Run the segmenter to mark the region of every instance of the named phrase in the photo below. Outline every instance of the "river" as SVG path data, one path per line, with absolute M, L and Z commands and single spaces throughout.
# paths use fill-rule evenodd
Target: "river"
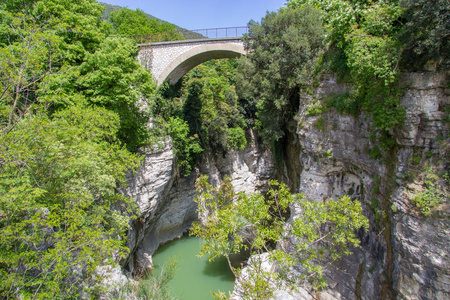
M 173 278 L 169 283 L 170 288 L 174 297 L 181 300 L 208 300 L 213 299 L 210 291 L 215 292 L 219 290 L 226 293 L 227 297 L 229 291 L 232 292 L 234 285 L 234 277 L 228 266 L 227 262 L 225 258 L 220 259 L 216 258 L 214 262 L 208 262 L 208 257 L 204 256 L 200 258 L 196 256 L 199 252 L 202 239 L 185 236 L 181 238 L 170 242 L 160 247 L 153 256 L 154 271 L 156 275 L 168 259 L 176 258 L 178 263 L 177 269 Z

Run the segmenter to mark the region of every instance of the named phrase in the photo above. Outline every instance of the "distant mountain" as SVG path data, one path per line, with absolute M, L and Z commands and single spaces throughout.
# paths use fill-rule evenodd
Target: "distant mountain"
M 101 17 L 101 19 L 110 22 L 110 14 L 111 12 L 119 10 L 123 8 L 124 7 L 109 4 L 98 1 L 99 3 L 100 4 L 105 7 L 105 9 L 102 14 Z M 160 22 L 167 23 L 175 26 L 176 28 L 176 30 L 185 31 L 189 31 L 176 25 L 169 22 L 167 22 L 144 12 L 148 17 L 150 19 L 154 19 Z

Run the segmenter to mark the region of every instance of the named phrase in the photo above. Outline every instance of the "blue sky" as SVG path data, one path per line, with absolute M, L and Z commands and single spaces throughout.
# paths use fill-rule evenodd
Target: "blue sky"
M 197 29 L 246 26 L 250 20 L 260 21 L 265 15 L 267 11 L 275 11 L 282 6 L 288 0 L 130 0 L 99 0 L 102 2 L 127 7 L 134 10 L 138 8 L 160 19 L 167 21 L 183 28 L 192 30 Z

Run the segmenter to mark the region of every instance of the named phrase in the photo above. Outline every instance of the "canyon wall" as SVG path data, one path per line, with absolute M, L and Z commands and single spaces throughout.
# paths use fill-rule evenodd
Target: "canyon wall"
M 359 232 L 363 248 L 352 250 L 354 254 L 334 263 L 327 269 L 328 288 L 321 293 L 321 299 L 448 299 L 450 292 L 450 260 L 448 248 L 450 244 L 450 231 L 448 194 L 444 195 L 445 201 L 428 217 L 424 216 L 412 202 L 415 195 L 424 189 L 419 178 L 427 168 L 438 172 L 448 168 L 449 131 L 448 112 L 449 100 L 448 78 L 445 73 L 405 73 L 399 81 L 406 89 L 400 104 L 407 110 L 403 129 L 391 133 L 396 137 L 397 146 L 380 158 L 375 158 L 370 150 L 379 144 L 371 137 L 371 119 L 363 115 L 357 117 L 339 114 L 333 108 L 313 116 L 309 112 L 312 105 L 332 94 L 342 94 L 349 89 L 343 84 L 339 84 L 331 77 L 325 78 L 313 95 L 303 95 L 296 121 L 296 131 L 291 133 L 291 140 L 297 140 L 299 145 L 290 145 L 292 154 L 300 151 L 297 162 L 287 161 L 282 174 L 289 181 L 296 181 L 288 178 L 293 172 L 289 170 L 291 165 L 300 165 L 299 190 L 309 199 L 321 201 L 332 198 L 336 199 L 345 194 L 361 201 L 364 214 L 370 221 L 369 233 Z M 292 299 L 302 299 L 309 294 L 302 290 L 299 294 L 291 293 Z M 291 218 L 295 218 L 297 212 L 294 206 Z M 281 299 L 290 299 L 287 292 Z
M 236 190 L 250 192 L 264 190 L 267 180 L 276 177 L 289 184 L 293 191 L 304 193 L 310 200 L 325 201 L 332 198 L 336 199 L 345 194 L 362 203 L 364 214 L 370 221 L 369 233 L 359 232 L 363 247 L 354 250 L 352 255 L 330 265 L 326 274 L 330 286 L 321 292 L 321 299 L 448 299 L 450 292 L 450 261 L 448 247 L 450 243 L 450 229 L 448 199 L 448 193 L 444 202 L 437 207 L 431 216 L 424 216 L 412 202 L 415 195 L 425 188 L 419 180 L 425 171 L 424 166 L 438 170 L 448 168 L 449 124 L 447 108 L 449 104 L 448 73 L 404 73 L 400 83 L 406 88 L 400 104 L 407 110 L 404 128 L 391 133 L 396 137 L 396 146 L 379 158 L 370 151 L 378 144 L 371 136 L 372 129 L 369 117 L 362 115 L 357 117 L 339 114 L 332 107 L 317 115 L 309 114 L 311 105 L 331 94 L 345 93 L 349 87 L 338 83 L 331 77 L 326 77 L 312 95 L 302 95 L 298 115 L 290 126 L 283 163 L 276 168 L 271 154 L 260 145 L 251 131 L 248 136 L 249 144 L 246 150 L 236 152 L 232 151 L 224 157 L 205 154 L 195 171 L 185 179 L 177 173 L 170 142 L 166 143 L 163 148 L 147 152 L 141 169 L 131 178 L 126 194 L 134 198 L 140 209 L 141 215 L 134 223 L 129 235 L 131 254 L 125 263 L 127 271 L 137 273 L 151 266 L 151 256 L 160 244 L 182 235 L 197 218 L 196 213 L 194 180 L 200 174 L 208 174 L 212 183 L 217 183 L 225 175 L 230 175 Z M 312 296 L 305 289 L 299 292 L 277 291 L 277 299 L 304 299 Z M 298 212 L 294 206 L 291 210 L 291 219 L 295 217 Z
M 160 245 L 166 242 L 182 236 L 197 218 L 195 198 L 195 179 L 201 174 L 207 174 L 211 184 L 216 185 L 227 175 L 231 176 L 231 181 L 236 191 L 255 192 L 264 190 L 268 180 L 275 177 L 275 166 L 270 152 L 266 151 L 254 135 L 253 131 L 249 131 L 247 138 L 251 142 L 243 151 L 231 151 L 224 156 L 216 156 L 209 153 L 204 153 L 197 167 L 189 177 L 184 177 L 178 173 L 172 147 L 169 139 L 161 148 L 149 149 L 142 153 L 145 157 L 141 167 L 135 174 L 130 175 L 128 187 L 123 193 L 135 199 L 141 215 L 134 222 L 128 236 L 131 253 L 124 263 L 126 272 L 139 274 L 152 266 L 151 256 Z

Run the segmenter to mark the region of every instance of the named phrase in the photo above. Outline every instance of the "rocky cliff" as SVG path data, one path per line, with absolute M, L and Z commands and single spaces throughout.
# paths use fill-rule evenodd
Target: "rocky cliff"
M 275 166 L 273 162 L 271 153 L 267 151 L 259 143 L 251 130 L 248 134 L 248 139 L 252 141 L 244 151 L 231 151 L 223 157 L 218 157 L 210 153 L 204 154 L 194 172 L 188 177 L 183 177 L 178 173 L 170 141 L 167 141 L 163 147 L 158 149 L 150 149 L 143 153 L 145 157 L 141 167 L 136 174 L 130 176 L 128 187 L 125 192 L 128 196 L 133 197 L 140 210 L 140 216 L 134 223 L 128 236 L 131 253 L 124 263 L 128 272 L 139 273 L 152 266 L 151 256 L 161 244 L 179 237 L 188 230 L 193 221 L 197 220 L 196 205 L 194 201 L 195 193 L 195 179 L 201 174 L 207 174 L 212 184 L 218 184 L 226 174 L 231 176 L 233 185 L 236 191 L 254 192 L 264 190 L 267 181 L 275 176 Z
M 321 293 L 322 299 L 448 299 L 450 292 L 449 222 L 448 193 L 441 194 L 444 201 L 434 209 L 432 215 L 426 216 L 413 204 L 414 197 L 425 188 L 419 177 L 431 169 L 436 173 L 448 171 L 449 122 L 447 108 L 450 104 L 447 76 L 442 73 L 409 73 L 402 76 L 401 83 L 406 89 L 400 104 L 407 110 L 403 129 L 393 133 L 397 139 L 397 145 L 382 157 L 374 159 L 369 150 L 378 144 L 371 139 L 370 119 L 363 115 L 356 117 L 338 114 L 333 108 L 316 115 L 309 114 L 310 108 L 319 99 L 325 99 L 328 95 L 344 93 L 349 88 L 330 77 L 324 80 L 312 96 L 303 96 L 310 101 L 302 101 L 297 118 L 298 125 L 292 140 L 297 140 L 301 148 L 296 165 L 301 166 L 299 181 L 299 191 L 305 194 L 307 198 L 320 201 L 330 198 L 336 199 L 345 194 L 361 201 L 365 215 L 370 221 L 369 233 L 360 233 L 363 248 L 354 250 L 354 254 L 332 264 L 328 270 L 329 287 Z M 290 294 L 294 299 L 301 294 L 308 295 L 304 292 L 299 294 Z M 291 174 L 285 166 L 284 176 Z M 292 219 L 298 213 L 293 208 Z M 436 184 L 446 184 L 441 180 L 437 180 Z M 298 144 L 289 146 L 298 148 Z M 291 299 L 285 295 L 283 299 Z
M 397 145 L 380 157 L 373 156 L 370 150 L 378 145 L 370 137 L 372 132 L 370 118 L 363 115 L 357 117 L 339 114 L 332 108 L 315 115 L 309 113 L 311 105 L 333 93 L 338 94 L 346 92 L 348 87 L 338 83 L 331 77 L 324 79 L 313 95 L 303 95 L 296 121 L 292 126 L 285 150 L 285 161 L 276 169 L 270 155 L 258 142 L 254 136 L 247 136 L 252 141 L 245 151 L 231 152 L 225 157 L 216 157 L 211 154 L 205 155 L 195 172 L 188 179 L 177 175 L 170 143 L 166 143 L 165 148 L 147 153 L 141 169 L 131 178 L 127 193 L 136 199 L 141 214 L 129 236 L 132 251 L 126 263 L 128 270 L 136 272 L 143 270 L 151 265 L 151 256 L 159 245 L 182 234 L 196 218 L 194 182 L 199 173 L 208 174 L 213 182 L 217 182 L 225 175 L 231 175 L 237 191 L 252 191 L 263 190 L 267 179 L 277 177 L 288 183 L 294 191 L 303 193 L 310 199 L 320 201 L 348 194 L 354 199 L 361 201 L 365 214 L 370 221 L 369 233 L 360 233 L 363 248 L 354 250 L 353 255 L 332 264 L 327 273 L 329 287 L 320 293 L 323 299 L 448 299 L 450 292 L 450 261 L 448 247 L 450 243 L 450 225 L 447 193 L 441 194 L 444 200 L 433 208 L 431 213 L 426 215 L 414 203 L 416 196 L 426 189 L 422 179 L 448 168 L 449 125 L 448 118 L 449 94 L 447 73 L 410 73 L 402 76 L 401 83 L 406 88 L 401 104 L 406 110 L 406 120 L 402 129 L 391 133 L 397 138 Z M 299 294 L 284 292 L 278 293 L 280 299 L 295 299 L 313 297 L 304 290 Z M 434 184 L 447 184 L 439 178 L 434 180 Z M 295 218 L 297 211 L 292 207 L 291 217 Z

